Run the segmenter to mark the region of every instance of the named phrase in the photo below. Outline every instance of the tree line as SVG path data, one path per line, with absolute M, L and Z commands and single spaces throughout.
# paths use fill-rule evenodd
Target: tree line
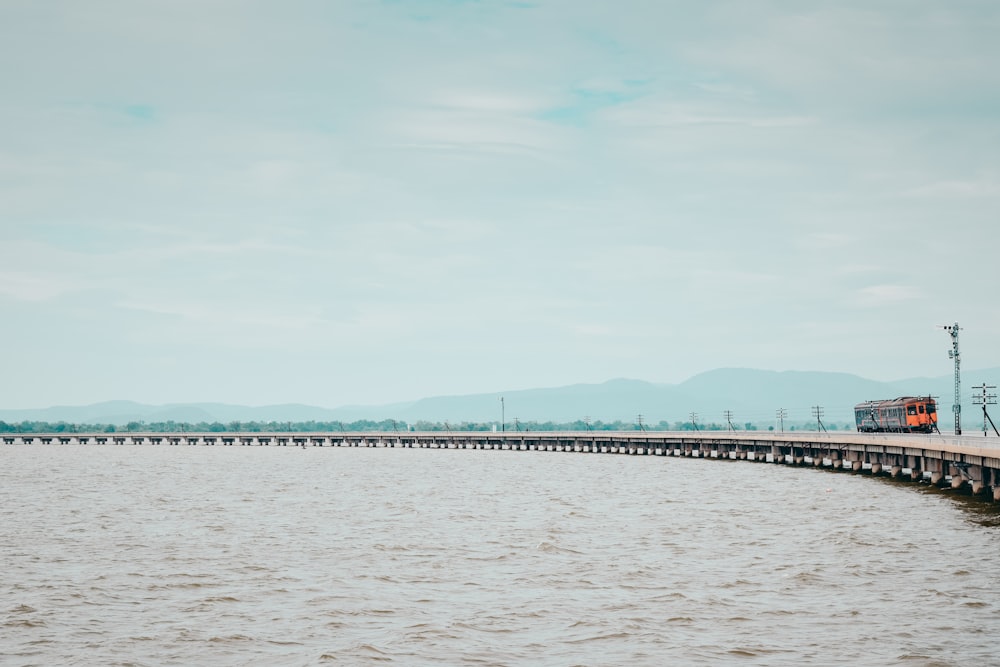
M 378 421 L 364 419 L 349 422 L 335 421 L 280 421 L 182 422 L 169 421 L 157 422 L 131 421 L 124 425 L 36 421 L 23 421 L 15 423 L 0 422 L 0 433 L 167 433 L 202 432 L 225 433 L 366 432 L 461 432 L 503 430 L 510 432 L 593 431 L 725 431 L 730 429 L 729 424 L 707 423 L 694 425 L 689 421 L 646 423 L 625 422 L 621 420 L 607 421 L 578 420 L 569 422 L 537 421 L 517 421 L 501 426 L 495 422 L 462 421 L 458 422 L 419 420 L 411 424 L 405 421 L 389 419 Z M 785 431 L 816 431 L 816 422 L 806 422 L 791 424 L 786 422 Z M 759 428 L 754 422 L 745 422 L 737 431 L 774 431 L 774 426 Z M 853 424 L 824 424 L 828 430 L 854 430 Z

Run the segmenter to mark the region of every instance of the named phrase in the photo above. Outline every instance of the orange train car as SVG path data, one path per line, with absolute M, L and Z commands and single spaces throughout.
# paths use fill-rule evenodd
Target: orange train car
M 890 400 L 869 401 L 855 405 L 855 415 L 858 432 L 930 433 L 937 430 L 937 407 L 934 399 L 929 397 L 902 397 Z

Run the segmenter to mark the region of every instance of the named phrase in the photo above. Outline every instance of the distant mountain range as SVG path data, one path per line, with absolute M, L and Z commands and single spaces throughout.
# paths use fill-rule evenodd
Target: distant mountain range
M 641 413 L 645 423 L 688 421 L 692 412 L 697 413 L 699 423 L 726 423 L 725 412 L 730 411 L 735 425 L 752 422 L 760 426 L 773 424 L 777 408 L 786 408 L 789 423 L 815 421 L 813 406 L 821 406 L 824 423 L 853 422 L 853 405 L 863 401 L 909 395 L 932 395 L 939 398 L 942 427 L 950 424 L 954 389 L 952 376 L 879 382 L 844 373 L 795 371 L 780 372 L 748 369 L 728 368 L 708 371 L 675 385 L 620 378 L 601 383 L 467 395 L 430 397 L 407 403 L 331 408 L 292 404 L 253 407 L 215 403 L 148 405 L 127 401 L 113 401 L 84 406 L 60 406 L 41 409 L 0 410 L 0 420 L 8 422 L 35 421 L 122 425 L 132 421 L 154 422 L 283 422 L 380 420 L 393 419 L 413 424 L 419 421 L 484 422 L 501 420 L 499 397 L 503 395 L 506 421 L 570 422 L 589 417 L 593 420 L 634 422 Z M 963 424 L 969 430 L 981 415 L 981 408 L 971 406 L 971 387 L 1000 380 L 1000 368 L 963 372 Z

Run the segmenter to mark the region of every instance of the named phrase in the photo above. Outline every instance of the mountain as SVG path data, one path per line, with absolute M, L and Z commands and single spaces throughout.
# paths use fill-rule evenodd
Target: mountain
M 784 408 L 792 420 L 815 419 L 814 407 L 819 407 L 827 421 L 853 422 L 853 407 L 862 401 L 887 399 L 909 395 L 935 395 L 950 406 L 947 394 L 942 393 L 944 387 L 951 386 L 951 378 L 930 379 L 926 378 L 889 382 L 876 381 L 846 373 L 828 372 L 792 371 L 777 372 L 748 369 L 720 369 L 700 374 L 678 385 L 692 406 L 702 406 L 703 417 L 716 420 L 721 412 L 730 409 L 741 422 L 744 415 L 750 420 L 766 422 L 773 417 L 779 408 Z
M 677 403 L 683 397 L 671 385 L 659 385 L 639 380 L 617 379 L 599 384 L 579 384 L 562 387 L 522 390 L 452 397 L 436 397 L 423 399 L 401 408 L 398 412 L 402 419 L 409 421 L 419 420 L 484 421 L 499 420 L 501 414 L 500 395 L 504 398 L 504 412 L 507 420 L 568 422 L 582 419 L 588 415 L 595 420 L 608 420 L 621 419 L 630 421 L 641 413 L 649 417 L 663 412 L 664 406 Z
M 419 421 L 500 421 L 502 411 L 507 423 L 534 421 L 572 422 L 588 416 L 593 420 L 634 422 L 641 414 L 645 423 L 688 421 L 694 412 L 699 423 L 725 423 L 728 410 L 737 426 L 751 421 L 761 426 L 773 423 L 777 409 L 784 408 L 791 423 L 815 421 L 814 407 L 821 407 L 824 423 L 853 422 L 853 406 L 858 402 L 908 395 L 933 395 L 939 399 L 942 424 L 949 423 L 954 386 L 952 376 L 880 382 L 845 373 L 797 371 L 780 372 L 728 367 L 702 373 L 676 385 L 652 383 L 634 379 L 616 379 L 601 383 L 453 396 L 428 397 L 416 401 L 375 406 L 351 406 L 328 408 L 297 404 L 252 407 L 217 403 L 146 405 L 130 401 L 113 401 L 84 406 L 64 406 L 25 410 L 0 410 L 0 420 L 7 422 L 36 421 L 122 425 L 131 421 L 158 422 L 223 422 L 276 421 L 280 422 L 381 420 L 394 419 L 411 423 Z M 968 430 L 981 420 L 981 408 L 971 406 L 972 387 L 1000 379 L 1000 368 L 967 371 L 963 375 L 963 423 Z

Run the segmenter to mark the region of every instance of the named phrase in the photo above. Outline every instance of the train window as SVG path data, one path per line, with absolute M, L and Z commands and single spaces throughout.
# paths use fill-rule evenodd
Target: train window
M 925 406 L 922 404 L 921 403 L 918 407 L 919 411 L 919 414 L 924 414 L 925 412 Z
M 936 407 L 934 403 L 931 403 L 927 405 L 927 412 L 928 414 L 932 414 L 936 413 Z
M 907 407 L 907 414 L 910 415 L 915 415 L 917 414 L 915 405 L 910 405 L 908 406 Z

